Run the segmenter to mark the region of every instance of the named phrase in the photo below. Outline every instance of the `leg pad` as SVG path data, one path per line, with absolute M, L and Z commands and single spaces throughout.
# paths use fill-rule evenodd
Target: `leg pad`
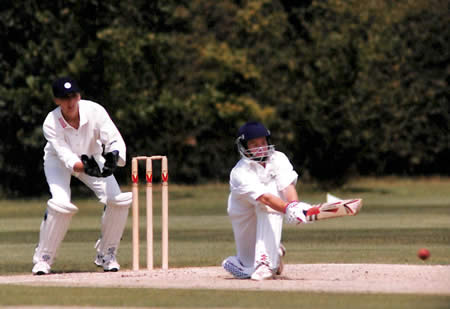
M 51 266 L 56 256 L 57 251 L 61 243 L 64 238 L 70 224 L 71 219 L 73 215 L 78 209 L 75 205 L 68 203 L 59 203 L 49 200 L 47 209 L 43 220 L 41 224 L 40 230 L 39 243 L 35 250 L 33 258 L 33 263 L 35 264 L 41 261 L 45 262 Z

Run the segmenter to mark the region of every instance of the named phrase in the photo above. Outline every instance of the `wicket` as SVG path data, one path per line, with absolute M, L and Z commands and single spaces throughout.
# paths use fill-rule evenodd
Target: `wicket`
M 147 236 L 147 269 L 149 270 L 153 269 L 153 197 L 152 180 L 153 176 L 152 165 L 152 160 L 161 160 L 161 173 L 162 195 L 162 269 L 168 269 L 168 165 L 166 156 L 140 156 L 132 158 L 132 169 L 131 173 L 132 183 L 132 268 L 135 272 L 140 269 L 139 260 L 139 196 L 138 173 L 138 161 L 142 160 L 146 160 L 146 214 Z

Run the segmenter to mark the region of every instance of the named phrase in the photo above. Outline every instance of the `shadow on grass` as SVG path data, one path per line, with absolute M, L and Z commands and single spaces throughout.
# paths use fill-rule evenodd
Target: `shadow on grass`
M 86 266 L 85 264 L 75 265 L 67 265 L 67 263 L 64 263 L 57 260 L 52 267 L 50 275 L 58 274 L 77 273 L 86 273 L 84 272 L 96 273 L 94 272 L 104 273 L 103 269 L 98 267 L 92 266 Z M 30 255 L 30 262 L 10 263 L 0 263 L 0 274 L 5 275 L 14 275 L 27 274 L 32 275 L 33 264 L 31 260 L 32 256 Z
M 369 193 L 385 195 L 392 193 L 392 191 L 384 189 L 377 188 L 357 187 L 345 187 L 339 190 L 345 193 Z

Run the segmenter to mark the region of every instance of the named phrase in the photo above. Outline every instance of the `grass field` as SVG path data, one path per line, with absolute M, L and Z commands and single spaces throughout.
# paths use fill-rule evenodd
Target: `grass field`
M 424 264 L 415 254 L 420 247 L 428 248 L 432 255 L 427 264 L 450 264 L 450 178 L 431 178 L 409 179 L 390 178 L 354 180 L 340 190 L 331 193 L 343 198 L 360 197 L 364 199 L 364 207 L 357 217 L 319 222 L 301 227 L 284 226 L 283 241 L 288 250 L 286 263 L 369 263 Z M 81 306 L 142 307 L 147 306 L 177 308 L 444 308 L 450 308 L 450 296 L 351 294 L 336 294 L 287 292 L 137 289 L 73 288 L 26 287 L 7 285 L 0 287 L 0 305 Z M 227 184 L 214 184 L 198 186 L 182 186 L 170 185 L 169 236 L 169 267 L 202 266 L 219 266 L 224 257 L 234 254 L 234 245 L 231 225 L 226 215 Z M 0 200 L 0 275 L 22 274 L 31 272 L 31 260 L 47 198 L 27 200 Z M 72 201 L 81 209 L 74 218 L 52 269 L 56 272 L 99 272 L 93 263 L 95 252 L 93 247 L 99 235 L 100 219 L 103 207 L 94 199 L 92 194 L 82 189 L 75 193 Z M 131 225 L 127 225 L 118 257 L 123 269 L 131 268 Z M 311 185 L 299 186 L 298 190 L 302 200 L 313 203 L 323 201 L 326 193 Z M 160 266 L 160 208 L 155 207 L 155 264 Z M 142 242 L 141 261 L 145 262 L 145 250 Z M 141 217 L 141 235 L 144 235 L 144 217 Z M 159 192 L 155 192 L 155 204 L 159 206 Z M 141 214 L 144 213 L 144 194 L 141 199 Z

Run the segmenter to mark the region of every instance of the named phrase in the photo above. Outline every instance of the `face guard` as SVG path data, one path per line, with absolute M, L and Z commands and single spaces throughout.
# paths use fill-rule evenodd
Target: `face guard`
M 245 143 L 246 145 L 246 142 L 239 141 L 239 137 L 236 142 L 238 149 L 239 152 L 243 158 L 249 159 L 253 161 L 260 162 L 266 162 L 275 151 L 275 146 L 273 145 L 269 145 L 258 147 L 248 149 L 242 144 Z
M 270 131 L 265 128 L 261 123 L 255 122 L 248 122 L 239 129 L 238 137 L 236 140 L 236 144 L 239 152 L 243 158 L 258 162 L 263 162 L 267 160 L 273 154 L 275 150 L 275 146 L 270 144 Z M 248 146 L 248 141 L 253 139 L 265 137 L 267 142 L 267 145 L 262 146 L 249 149 Z

